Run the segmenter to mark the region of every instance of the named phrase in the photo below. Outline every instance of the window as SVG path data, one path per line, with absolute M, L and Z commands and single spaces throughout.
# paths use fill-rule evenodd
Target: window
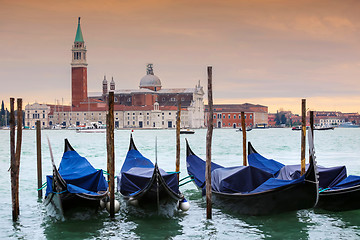
M 169 112 L 169 115 L 171 115 L 171 112 Z
M 127 113 L 127 115 L 130 115 L 130 113 Z
M 131 114 L 134 115 L 135 115 L 135 113 Z
M 147 121 L 147 125 L 149 125 L 149 121 Z
M 234 114 L 233 118 L 234 116 L 234 119 L 236 119 L 236 115 Z
M 162 121 L 162 125 L 164 125 L 164 121 Z
M 127 125 L 130 125 L 130 122 L 128 120 Z
M 165 98 L 163 96 L 162 101 L 165 101 Z
M 185 100 L 182 96 L 181 101 L 185 101 Z
M 228 119 L 230 119 L 230 114 L 228 114 Z
M 164 115 L 164 112 L 161 114 Z
M 133 121 L 133 125 L 135 125 L 135 121 Z
M 216 114 L 214 114 L 214 119 L 216 119 Z
M 131 102 L 131 98 L 129 98 L 128 97 L 127 102 Z
M 139 114 L 142 115 L 142 113 Z
M 176 99 L 172 97 L 170 100 L 171 101 L 176 101 Z
M 250 119 L 252 119 L 252 115 L 250 115 Z
M 239 114 L 239 119 L 241 119 L 241 114 Z
M 45 118 L 45 114 L 43 114 L 43 118 Z M 64 115 L 65 115 L 65 114 L 64 113 Z
M 146 114 L 149 115 L 149 113 Z
M 223 114 L 223 119 L 225 119 L 225 114 Z

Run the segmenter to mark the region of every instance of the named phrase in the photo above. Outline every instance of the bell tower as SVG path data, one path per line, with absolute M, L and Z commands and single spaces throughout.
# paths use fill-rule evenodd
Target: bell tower
M 79 16 L 77 30 L 75 39 L 74 44 L 72 47 L 72 60 L 71 64 L 72 70 L 72 105 L 78 108 L 81 102 L 87 101 L 87 71 L 86 52 L 87 52 L 82 33 L 80 23 L 80 18 Z

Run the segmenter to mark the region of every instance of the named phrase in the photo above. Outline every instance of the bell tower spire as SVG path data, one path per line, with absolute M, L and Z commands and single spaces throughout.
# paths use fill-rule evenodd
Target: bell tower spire
M 87 69 L 86 52 L 87 52 L 85 44 L 82 33 L 80 22 L 80 16 L 78 19 L 78 24 L 74 44 L 72 47 L 72 60 L 71 64 L 72 70 L 72 105 L 77 108 L 81 102 L 87 101 Z

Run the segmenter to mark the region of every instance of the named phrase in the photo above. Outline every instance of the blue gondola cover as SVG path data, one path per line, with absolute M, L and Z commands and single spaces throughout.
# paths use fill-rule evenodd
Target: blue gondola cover
M 67 183 L 67 190 L 71 193 L 84 193 L 94 195 L 98 195 L 98 191 L 106 191 L 108 187 L 108 184 L 103 174 L 103 170 L 97 170 L 90 164 L 86 158 L 82 157 L 75 151 L 66 151 L 63 155 L 59 168 L 59 172 L 62 177 Z M 48 174 L 47 179 L 47 183 L 46 196 L 53 191 L 52 186 L 52 182 L 53 176 Z
M 273 174 L 279 179 L 286 180 L 295 180 L 300 178 L 300 173 L 301 166 L 300 164 L 294 165 L 284 165 L 281 163 L 271 159 L 268 159 L 257 153 L 253 153 L 248 155 L 249 165 L 256 167 Z M 317 166 L 317 168 L 319 175 L 319 187 L 323 189 L 328 188 L 332 188 L 336 186 L 340 187 L 341 186 L 345 188 L 346 184 L 342 185 L 338 185 L 341 182 L 347 178 L 346 166 L 327 167 Z M 306 164 L 306 170 L 309 166 L 309 164 Z M 350 179 L 349 182 L 353 182 Z
M 142 155 L 139 151 L 135 149 L 128 150 L 128 152 L 124 163 L 122 167 L 120 172 L 120 176 L 118 179 L 118 191 L 120 191 L 122 195 L 126 196 L 130 196 L 135 194 L 145 188 L 148 184 L 153 174 L 154 168 L 154 164 L 147 158 Z M 164 179 L 170 189 L 176 193 L 180 193 L 179 188 L 177 177 L 177 173 L 167 173 L 163 170 L 159 169 L 161 175 Z

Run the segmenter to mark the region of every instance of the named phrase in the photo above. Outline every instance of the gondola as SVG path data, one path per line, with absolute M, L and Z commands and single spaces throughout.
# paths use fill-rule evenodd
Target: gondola
M 80 156 L 73 148 L 67 139 L 65 139 L 65 149 L 58 169 L 54 162 L 50 145 L 49 146 L 51 155 L 53 170 L 53 174 L 46 177 L 47 181 L 47 186 L 44 204 L 47 205 L 51 204 L 61 215 L 65 215 L 71 208 L 83 207 L 97 209 L 100 207 L 100 201 L 106 199 L 108 195 L 108 185 L 102 170 L 97 170 L 90 164 L 86 158 Z
M 319 201 L 315 207 L 331 211 L 340 211 L 360 209 L 360 176 L 351 175 L 347 176 L 346 167 L 344 166 L 330 167 L 330 168 L 318 166 L 319 178 Z M 257 167 L 275 175 L 279 178 L 286 179 L 295 179 L 299 177 L 300 173 L 300 165 L 285 165 L 274 160 L 265 158 L 256 151 L 250 142 L 248 144 L 248 157 L 249 165 Z
M 305 174 L 300 178 L 295 180 L 282 180 L 274 178 L 273 174 L 267 172 L 258 168 L 250 166 L 224 167 L 215 163 L 211 163 L 212 200 L 217 206 L 222 207 L 234 213 L 248 215 L 269 215 L 289 211 L 293 211 L 301 209 L 311 208 L 316 204 L 318 197 L 318 187 L 315 160 L 312 160 L 309 168 Z M 187 141 L 187 171 L 194 181 L 198 188 L 202 190 L 203 195 L 206 195 L 205 184 L 205 168 L 206 164 L 205 161 L 196 156 L 191 149 Z
M 169 206 L 173 205 L 174 209 L 178 205 L 181 210 L 188 204 L 179 189 L 179 185 L 177 173 L 168 173 L 158 167 L 157 161 L 153 164 L 150 160 L 144 157 L 137 149 L 134 143 L 132 135 L 130 137 L 130 143 L 127 155 L 118 177 L 118 190 L 129 204 L 141 207 L 141 208 L 153 210 L 159 210 L 162 208 L 168 209 Z

